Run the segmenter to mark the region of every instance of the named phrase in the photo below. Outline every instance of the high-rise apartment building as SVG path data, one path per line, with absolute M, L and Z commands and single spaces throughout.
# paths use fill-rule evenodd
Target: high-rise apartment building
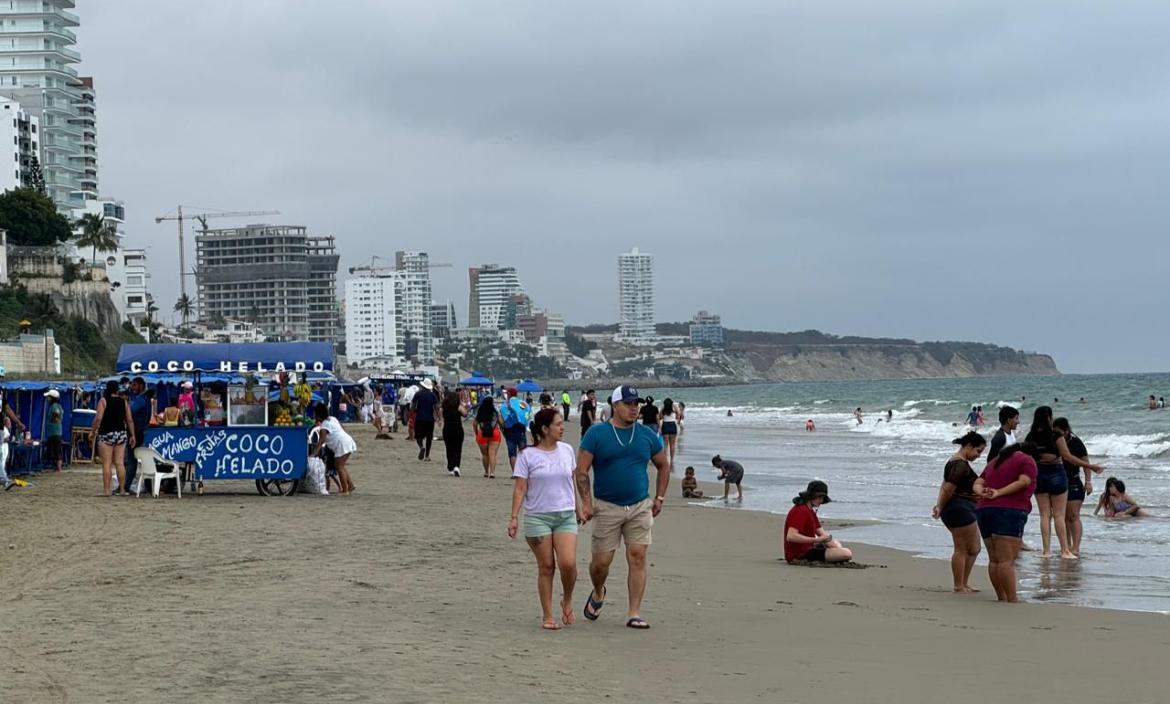
M 514 294 L 523 293 L 523 287 L 520 282 L 515 267 L 506 267 L 493 264 L 487 264 L 469 269 L 470 290 L 469 297 L 469 327 L 476 328 L 505 329 L 507 308 Z
M 243 227 L 209 230 L 196 234 L 198 300 L 200 314 L 204 319 L 231 318 L 256 323 L 269 339 L 332 341 L 338 324 L 335 294 L 337 258 L 332 237 L 311 237 L 304 226 L 255 224 Z M 329 304 L 325 304 L 323 291 L 330 288 Z
M 431 307 L 432 313 L 432 338 L 436 340 L 449 338 L 452 330 L 457 327 L 457 323 L 455 307 L 452 302 L 448 301 L 443 303 L 434 302 Z
M 79 98 L 75 101 L 76 117 L 69 118 L 69 125 L 81 133 L 78 152 L 69 156 L 70 164 L 79 171 L 77 188 L 70 194 L 70 204 L 76 207 L 87 201 L 98 198 L 97 136 L 96 129 L 96 101 L 93 77 L 81 77 L 78 82 Z
M 654 290 L 653 271 L 653 255 L 642 253 L 635 247 L 628 253 L 621 254 L 618 259 L 619 297 L 620 316 L 619 321 L 619 334 L 623 339 L 635 341 L 648 339 L 655 336 Z
M 404 357 L 415 358 L 421 362 L 429 362 L 433 355 L 432 322 L 432 294 L 429 255 L 424 252 L 397 251 L 395 257 L 396 269 L 399 279 L 396 303 L 399 335 L 403 338 L 400 344 Z
M 39 121 L 37 117 L 24 111 L 18 102 L 9 98 L 0 97 L 0 191 L 5 191 L 20 187 L 35 185 L 34 165 L 39 163 Z
M 348 279 L 345 283 L 345 300 L 346 322 L 345 326 L 346 354 L 351 363 L 360 364 L 366 360 L 382 357 L 393 358 L 402 357 L 397 329 L 397 317 L 396 300 L 398 284 L 402 278 L 395 273 L 389 276 L 366 276 Z
M 9 0 L 0 4 L 0 95 L 18 101 L 27 113 L 38 118 L 40 125 L 40 161 L 47 193 L 62 211 L 80 205 L 87 193 L 96 193 L 96 134 L 85 130 L 88 118 L 79 113 L 79 107 L 86 102 L 82 94 L 82 82 L 72 65 L 81 61 L 80 55 L 74 48 L 77 38 L 70 28 L 79 26 L 79 18 L 68 10 L 75 7 L 73 0 Z M 93 175 L 87 172 L 86 144 L 94 147 Z M 89 101 L 92 107 L 92 92 Z

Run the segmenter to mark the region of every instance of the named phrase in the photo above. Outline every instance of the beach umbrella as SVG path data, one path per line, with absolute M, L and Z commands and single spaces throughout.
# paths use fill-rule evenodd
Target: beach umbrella
M 460 381 L 458 384 L 468 386 L 491 386 L 495 384 L 491 379 L 478 375 L 474 375 Z
M 523 379 L 514 387 L 518 392 L 529 393 L 538 393 L 544 391 L 543 387 L 531 379 Z

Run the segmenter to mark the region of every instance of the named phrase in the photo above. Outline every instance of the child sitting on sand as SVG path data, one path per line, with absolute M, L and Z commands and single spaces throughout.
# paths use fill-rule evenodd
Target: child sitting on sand
M 1123 481 L 1112 476 L 1107 480 L 1105 490 L 1099 500 L 1097 508 L 1093 511 L 1096 516 L 1104 508 L 1106 518 L 1122 519 L 1132 517 L 1142 517 L 1150 515 L 1145 510 L 1141 508 L 1135 500 L 1126 493 L 1126 488 Z
M 695 474 L 695 470 L 693 466 L 688 466 L 685 471 L 685 475 L 681 482 L 683 498 L 704 498 L 703 492 L 697 489 L 698 483 Z

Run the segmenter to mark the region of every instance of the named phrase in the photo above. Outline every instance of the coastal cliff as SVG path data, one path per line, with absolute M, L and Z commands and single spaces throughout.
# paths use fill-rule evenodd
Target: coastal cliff
M 929 343 L 893 345 L 884 344 L 794 345 L 779 346 L 738 343 L 727 350 L 739 376 L 749 381 L 806 381 L 920 378 L 962 378 L 982 376 L 1055 375 L 1060 373 L 1052 357 L 1043 354 L 1027 353 L 1000 347 L 970 343 Z

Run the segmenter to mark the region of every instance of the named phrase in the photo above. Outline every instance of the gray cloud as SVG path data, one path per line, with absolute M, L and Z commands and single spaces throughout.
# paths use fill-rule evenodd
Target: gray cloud
M 456 268 L 436 272 L 436 295 L 453 298 L 465 315 L 467 266 L 486 261 L 514 263 L 537 301 L 579 322 L 616 319 L 616 254 L 635 244 L 658 255 L 659 319 L 683 319 L 701 307 L 721 311 L 730 326 L 775 329 L 819 328 L 842 333 L 985 340 L 1052 352 L 1067 371 L 1157 369 L 1170 336 L 1146 322 L 1160 320 L 1165 285 L 1154 265 L 1168 255 L 1160 191 L 1170 154 L 1164 37 L 1170 8 L 1157 4 L 901 2 L 895 4 L 734 2 L 684 7 L 677 3 L 557 3 L 219 2 L 123 0 L 80 4 L 83 69 L 97 80 L 103 192 L 127 200 L 130 239 L 151 246 L 156 294 L 165 310 L 177 294 L 174 231 L 151 220 L 179 202 L 229 209 L 280 208 L 283 220 L 338 234 L 344 266 L 401 248 L 424 248 Z

